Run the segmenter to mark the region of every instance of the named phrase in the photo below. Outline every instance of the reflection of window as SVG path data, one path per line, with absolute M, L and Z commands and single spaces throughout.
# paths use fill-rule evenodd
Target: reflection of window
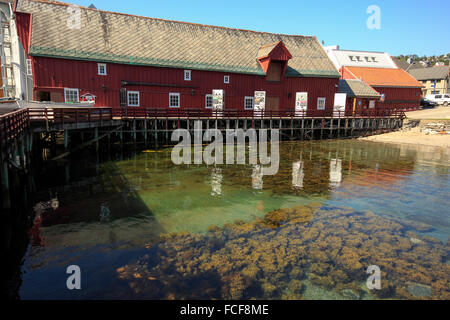
M 247 96 L 246 95 L 244 104 L 245 110 L 253 110 L 254 108 L 254 97 L 251 97 Z
M 64 90 L 65 102 L 68 103 L 79 102 L 79 90 L 77 89 L 65 88 Z
M 212 108 L 213 106 L 213 96 L 212 94 L 208 94 L 206 95 L 205 96 L 205 108 Z
M 107 75 L 106 66 L 106 64 L 100 63 L 98 65 L 98 75 Z
M 326 98 L 318 98 L 317 106 L 317 110 L 325 110 L 325 106 Z
M 141 106 L 140 105 L 140 95 L 139 91 L 129 91 L 127 92 L 128 102 L 128 106 L 137 107 Z
M 225 84 L 229 84 L 230 82 L 230 76 L 224 76 L 224 82 Z
M 187 81 L 191 81 L 191 70 L 185 70 L 184 73 L 184 80 Z
M 179 108 L 180 106 L 180 94 L 178 93 L 169 93 L 169 107 L 172 108 Z

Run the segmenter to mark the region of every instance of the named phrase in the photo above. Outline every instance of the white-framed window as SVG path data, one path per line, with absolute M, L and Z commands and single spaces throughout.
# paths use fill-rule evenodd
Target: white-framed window
M 320 97 L 319 96 L 317 103 L 317 110 L 325 110 L 326 102 L 326 98 Z
M 246 96 L 244 100 L 244 106 L 245 110 L 253 110 L 254 108 L 254 97 L 248 96 Z
M 187 81 L 191 81 L 191 70 L 184 70 L 184 80 Z
M 72 103 L 79 102 L 79 89 L 73 88 L 64 88 L 64 92 L 65 102 L 68 103 Z
M 224 75 L 224 82 L 225 84 L 229 84 L 230 82 L 230 76 L 226 75 L 225 77 Z
M 370 100 L 369 103 L 369 108 L 371 109 L 375 108 L 375 100 Z
M 105 63 L 98 63 L 98 75 L 107 75 L 107 67 Z
M 127 105 L 131 107 L 139 107 L 140 105 L 140 92 L 138 91 L 127 91 Z
M 180 106 L 180 93 L 169 93 L 169 107 L 172 108 L 179 108 Z
M 213 95 L 211 94 L 206 94 L 205 97 L 205 108 L 208 108 L 209 109 L 213 107 Z
M 27 73 L 28 76 L 32 76 L 32 63 L 31 59 L 26 59 L 26 63 Z

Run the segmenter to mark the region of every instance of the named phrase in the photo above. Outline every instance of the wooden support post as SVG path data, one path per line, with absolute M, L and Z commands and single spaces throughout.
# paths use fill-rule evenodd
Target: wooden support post
M 154 123 L 154 135 L 155 145 L 155 149 L 158 149 L 158 137 L 157 126 L 158 128 L 157 124 L 157 120 L 155 118 Z M 189 127 L 189 120 L 188 122 L 188 129 Z
M 9 186 L 9 178 L 8 165 L 6 161 L 5 160 L 2 164 L 1 169 L 1 176 L 2 182 L 1 180 L 2 188 L 2 196 L 3 208 L 6 209 L 10 209 L 11 207 L 10 197 Z
M 64 130 L 64 151 L 66 152 L 68 151 L 69 137 L 69 130 Z
M 99 150 L 98 132 L 98 128 L 97 126 L 94 130 L 94 134 L 95 144 L 96 152 L 100 151 Z
M 144 121 L 144 133 L 143 131 L 144 138 L 144 142 L 146 146 L 147 144 L 147 140 L 148 126 L 148 122 L 146 118 Z

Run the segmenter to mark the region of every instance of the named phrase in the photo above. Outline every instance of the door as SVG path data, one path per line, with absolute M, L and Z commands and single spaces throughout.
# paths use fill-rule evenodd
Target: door
M 275 116 L 278 112 L 279 110 L 279 97 L 275 96 L 270 96 L 266 98 L 266 107 L 265 109 L 270 115 L 271 111 Z

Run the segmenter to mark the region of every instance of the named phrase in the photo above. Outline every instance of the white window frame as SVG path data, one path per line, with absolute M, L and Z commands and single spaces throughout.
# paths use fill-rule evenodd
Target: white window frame
M 254 97 L 252 96 L 245 96 L 244 101 L 244 109 L 247 110 L 254 110 Z M 247 100 L 250 100 L 251 98 L 252 103 L 252 107 L 250 108 L 247 107 Z
M 211 94 L 206 94 L 205 97 L 205 108 L 208 109 L 212 109 L 213 107 L 213 95 Z M 211 104 L 209 107 L 208 104 L 208 98 L 211 98 Z
M 130 107 L 140 107 L 140 91 L 127 91 L 127 106 Z M 137 94 L 137 104 L 130 104 L 130 95 L 134 95 Z
M 229 75 L 225 75 L 224 78 L 224 82 L 225 84 L 229 84 L 230 82 L 230 76 Z
M 98 75 L 106 76 L 107 74 L 107 64 L 105 63 L 98 63 Z M 105 68 L 104 69 L 104 73 L 101 73 L 101 67 Z
M 326 108 L 326 98 L 324 97 L 319 97 L 317 101 L 317 110 L 325 110 Z M 323 107 L 320 107 L 320 105 L 323 100 Z
M 77 88 L 64 88 L 64 99 L 65 103 L 76 103 L 80 102 L 79 89 Z M 77 99 L 75 100 L 77 101 L 68 101 L 67 96 L 68 92 L 69 93 L 72 92 L 76 92 Z
M 26 60 L 27 76 L 31 76 L 33 75 L 32 70 L 32 63 L 31 59 L 26 59 Z
M 192 71 L 190 70 L 184 70 L 184 80 L 187 81 L 191 81 L 192 79 Z
M 169 108 L 180 108 L 180 93 L 169 93 Z M 178 101 L 178 105 L 176 106 L 171 106 L 171 98 L 173 97 L 177 97 Z

